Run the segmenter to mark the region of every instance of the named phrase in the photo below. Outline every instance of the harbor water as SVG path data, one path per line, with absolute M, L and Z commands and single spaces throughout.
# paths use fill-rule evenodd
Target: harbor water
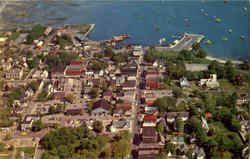
M 90 35 L 90 40 L 100 40 L 111 39 L 112 36 L 127 33 L 132 37 L 125 42 L 130 43 L 139 43 L 145 45 L 150 45 L 157 44 L 161 38 L 165 38 L 168 43 L 170 43 L 182 35 L 186 32 L 197 34 L 203 34 L 206 40 L 214 41 L 214 45 L 208 45 L 204 43 L 201 45 L 208 50 L 210 56 L 223 57 L 236 59 L 248 57 L 248 40 L 249 2 L 246 0 L 229 1 L 225 4 L 223 0 L 181 0 L 177 1 L 165 0 L 147 0 L 104 0 L 100 1 L 94 0 L 61 0 L 55 1 L 41 0 L 29 10 L 29 15 L 21 19 L 15 20 L 19 23 L 29 24 L 36 22 L 40 22 L 53 25 L 74 24 L 81 24 L 85 23 L 92 24 L 96 24 L 94 29 Z M 9 19 L 15 19 L 12 17 L 5 17 L 6 22 Z

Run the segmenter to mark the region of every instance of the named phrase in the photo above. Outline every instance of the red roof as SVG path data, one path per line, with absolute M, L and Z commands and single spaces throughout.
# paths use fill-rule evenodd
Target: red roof
M 158 75 L 160 73 L 158 72 L 148 72 L 145 74 L 150 75 Z
M 83 64 L 83 61 L 72 61 L 71 60 L 70 65 L 79 65 Z
M 212 116 L 213 115 L 209 112 L 208 111 L 205 115 L 206 118 L 211 118 Z
M 142 120 L 156 120 L 158 118 L 156 116 L 152 115 L 148 115 L 143 117 L 145 118 Z
M 66 73 L 66 75 L 81 75 L 83 72 L 84 71 L 78 70 L 67 70 Z

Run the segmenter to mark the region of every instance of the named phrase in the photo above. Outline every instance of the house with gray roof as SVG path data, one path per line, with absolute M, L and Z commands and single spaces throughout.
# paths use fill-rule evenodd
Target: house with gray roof
M 106 100 L 102 99 L 98 101 L 93 104 L 92 114 L 95 115 L 105 115 L 110 113 L 110 106 L 108 102 Z

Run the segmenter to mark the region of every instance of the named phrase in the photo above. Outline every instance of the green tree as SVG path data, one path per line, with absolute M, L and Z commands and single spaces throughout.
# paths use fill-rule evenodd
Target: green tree
M 112 151 L 110 147 L 109 147 L 105 149 L 100 155 L 101 158 L 104 159 L 111 159 L 112 155 Z
M 102 122 L 97 120 L 98 121 L 94 121 L 93 126 L 94 131 L 98 132 L 96 133 L 101 133 L 103 129 L 103 123 Z
M 28 44 L 32 44 L 34 40 L 38 40 L 43 34 L 46 28 L 46 27 L 40 24 L 36 24 L 38 25 L 35 25 L 29 33 L 29 35 L 27 37 L 27 42 Z
M 42 155 L 42 159 L 59 159 L 59 156 L 53 155 L 55 154 L 50 154 L 50 152 L 49 151 L 45 151 Z
M 199 49 L 196 56 L 199 58 L 205 58 L 207 56 L 207 52 L 204 50 L 206 49 L 200 48 Z
M 6 145 L 5 144 L 0 142 L 0 152 L 1 152 L 5 151 L 5 147 Z
M 63 48 L 68 45 L 72 45 L 73 44 L 72 39 L 69 35 L 65 34 L 62 35 L 58 37 L 57 36 L 56 44 L 61 45 L 59 46 Z
M 131 145 L 130 142 L 124 139 L 121 139 L 121 140 L 113 142 L 111 146 L 113 153 L 113 158 L 118 159 L 123 159 L 127 158 L 127 157 L 130 153 L 131 149 Z
M 178 132 L 184 132 L 184 122 L 180 119 L 179 118 L 176 120 L 176 124 Z
M 112 51 L 114 50 L 110 47 L 106 47 L 104 50 L 104 52 L 105 56 L 110 57 L 110 58 L 114 56 L 116 54 Z
M 39 86 L 39 82 L 37 81 L 33 81 L 29 83 L 28 86 L 29 87 L 35 92 L 37 90 Z
M 173 154 L 177 153 L 176 152 L 176 145 L 171 143 L 166 143 L 168 144 L 165 144 L 164 148 L 167 152 L 171 152 Z
M 32 131 L 36 132 L 41 130 L 45 127 L 44 126 L 41 120 L 38 120 L 33 123 Z
M 157 159 L 166 159 L 167 158 L 167 154 L 165 152 L 161 152 L 156 158 Z
M 13 137 L 9 134 L 7 134 L 4 139 L 6 141 L 13 139 L 11 138 Z
M 159 110 L 159 112 L 163 113 L 164 112 L 168 111 L 170 107 L 171 107 L 175 106 L 177 101 L 176 98 L 172 97 L 165 96 L 161 98 L 159 98 L 155 101 L 154 101 L 153 105 L 157 106 Z
M 192 150 L 189 150 L 187 153 L 187 155 L 188 159 L 192 159 L 193 158 L 192 155 Z
M 181 89 L 179 88 L 174 88 L 173 91 L 173 93 L 176 98 L 180 98 L 183 97 L 184 94 L 183 93 Z
M 158 126 L 156 128 L 157 132 L 161 133 L 162 134 L 164 130 L 164 126 L 162 122 L 156 125 Z

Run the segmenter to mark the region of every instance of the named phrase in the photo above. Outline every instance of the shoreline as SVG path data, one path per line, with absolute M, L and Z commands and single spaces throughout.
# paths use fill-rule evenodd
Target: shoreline
M 219 63 L 225 64 L 227 61 L 227 60 L 231 60 L 233 64 L 243 64 L 244 62 L 245 61 L 230 59 L 232 58 L 225 58 L 221 57 L 220 59 L 220 57 L 208 56 L 206 58 L 207 60 L 216 61 Z

